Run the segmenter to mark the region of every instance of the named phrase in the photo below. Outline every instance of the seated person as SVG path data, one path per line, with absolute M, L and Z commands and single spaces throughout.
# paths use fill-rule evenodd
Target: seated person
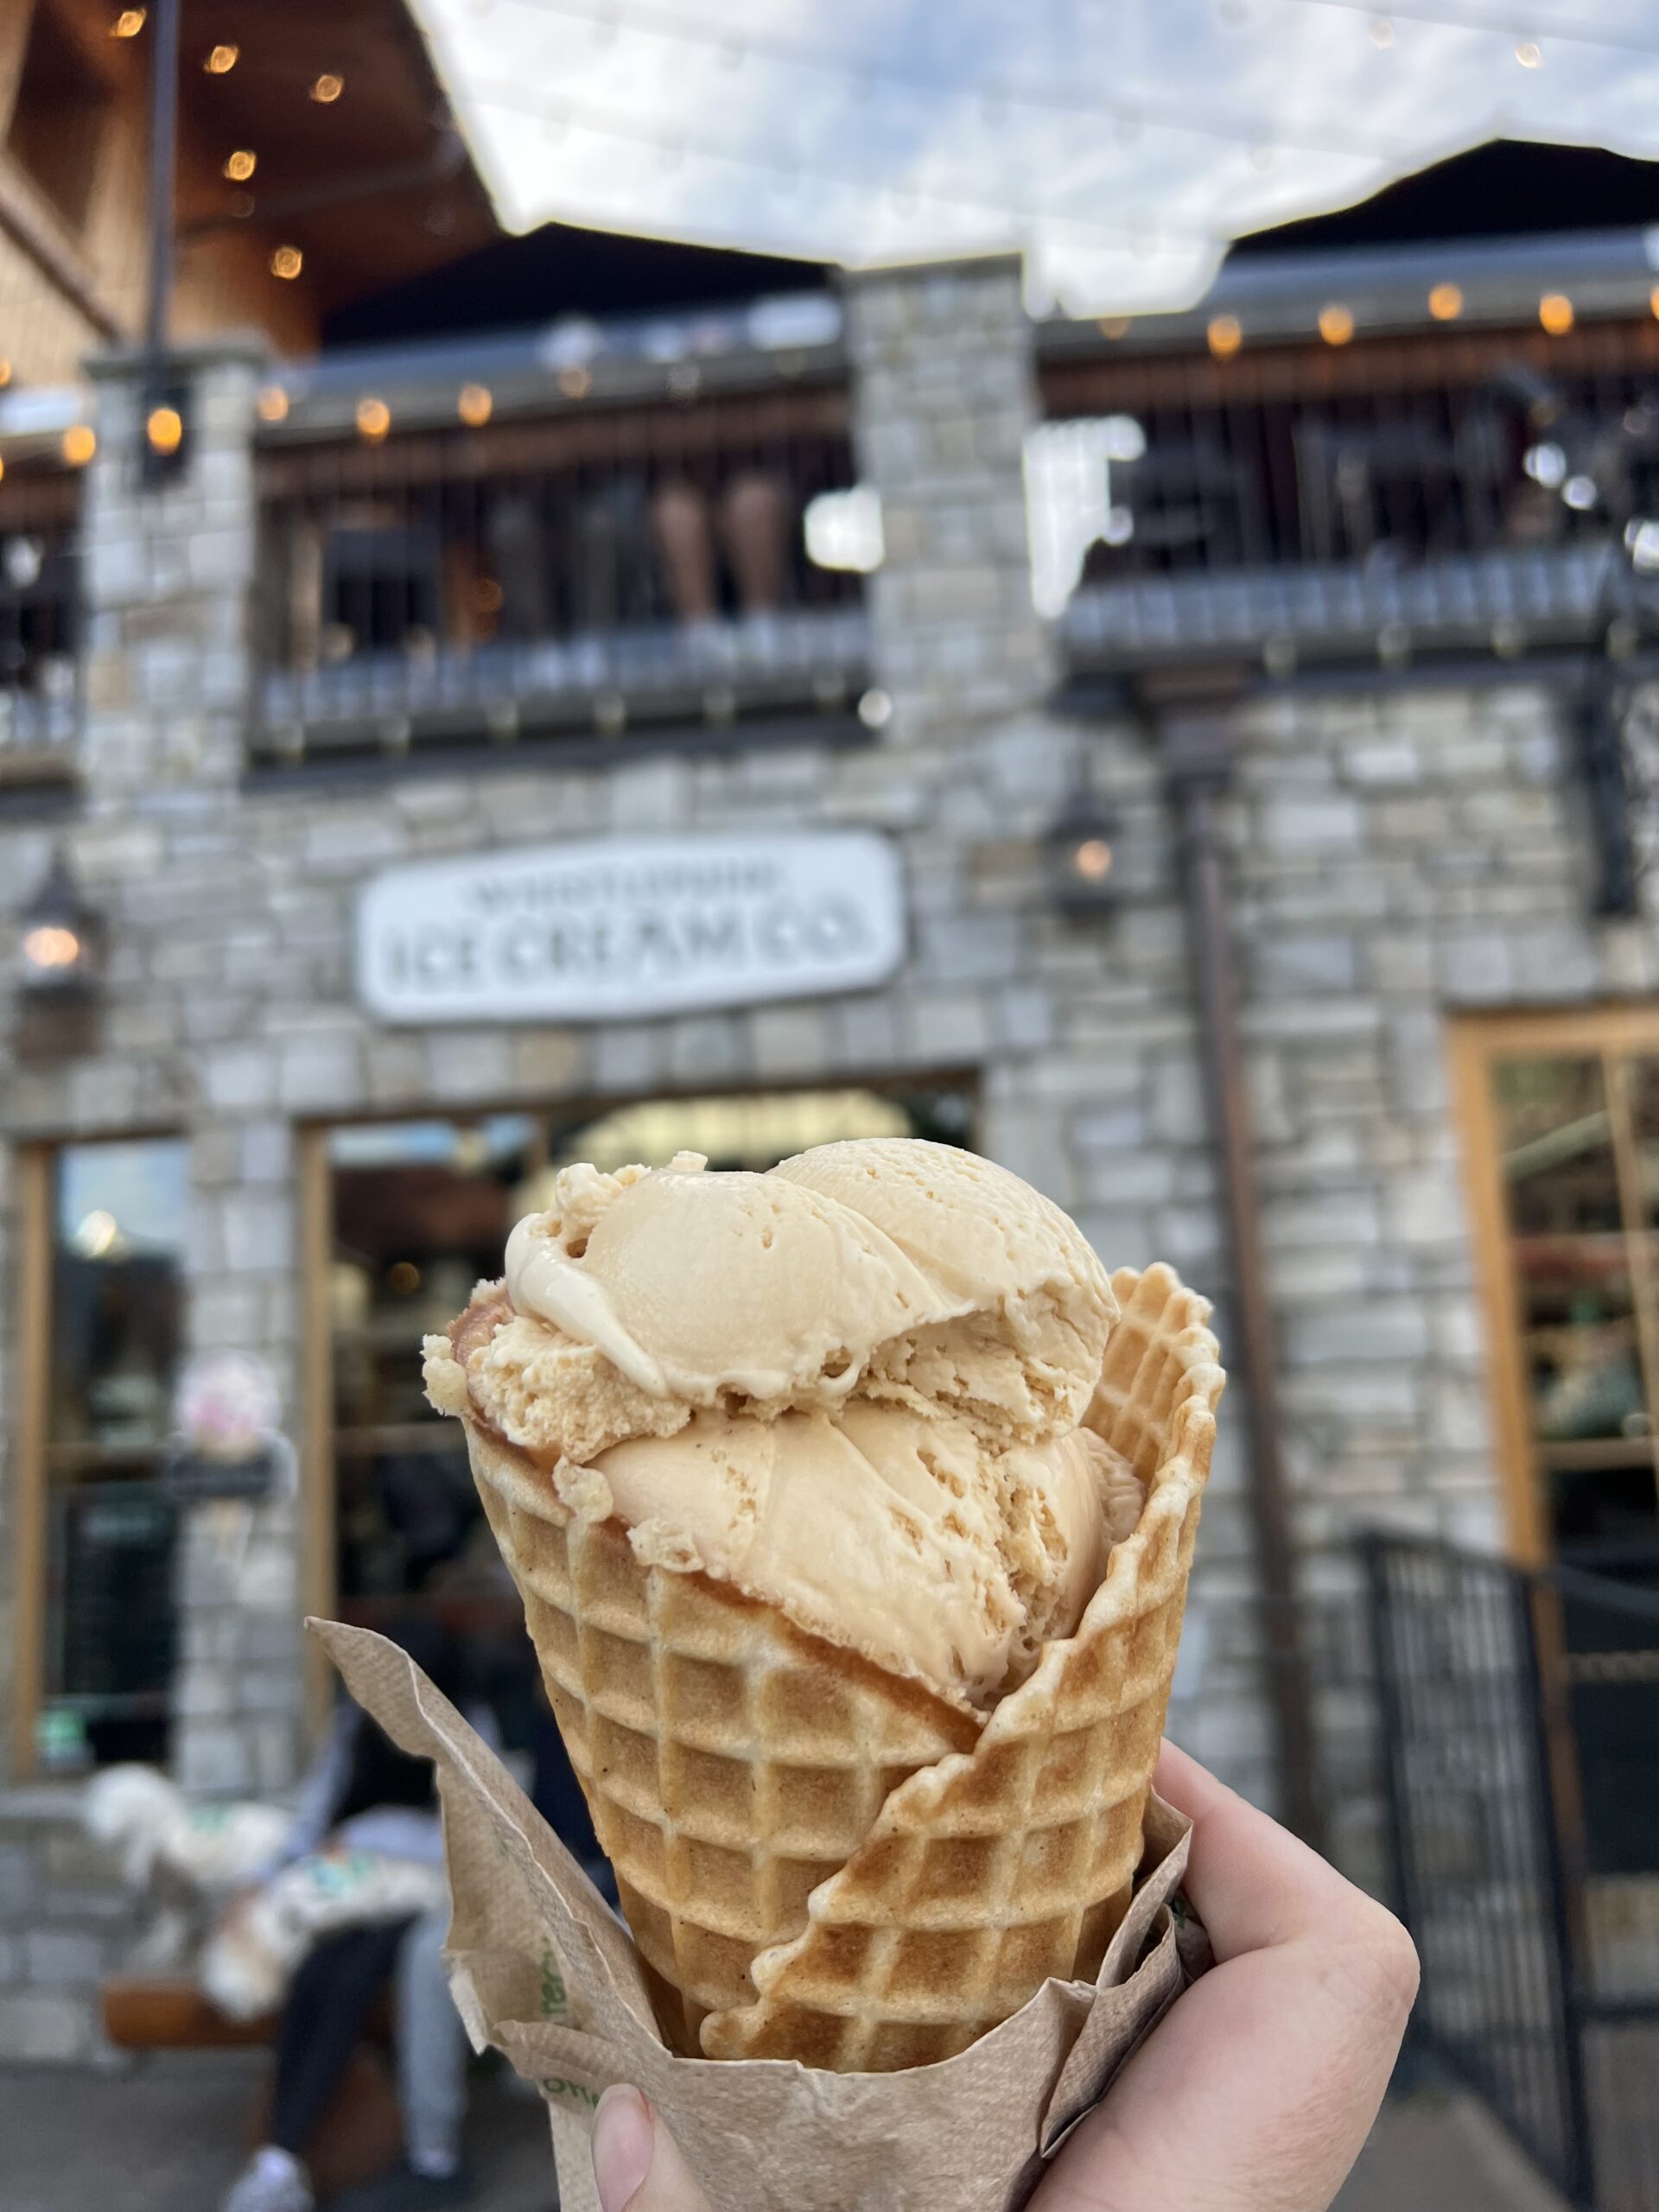
M 449 1916 L 448 1904 L 418 1916 L 353 1928 L 316 1943 L 292 1979 L 279 2018 L 275 2088 L 267 2137 L 224 2201 L 223 2212 L 311 2212 L 315 2200 L 303 2159 L 306 2147 L 332 2101 L 376 2002 L 391 1987 L 406 2157 L 400 2169 L 336 2202 L 340 2212 L 431 2212 L 465 2202 L 471 2190 L 460 2160 L 469 2046 L 448 1990 L 442 1955 Z M 307 1781 L 285 1843 L 267 1875 L 328 1843 L 441 1866 L 443 1843 L 431 1764 L 404 1753 L 350 1700 L 342 1699 L 325 1745 Z M 433 1622 L 401 1624 L 391 1634 L 489 1744 L 497 1740 L 492 1713 L 467 1696 L 454 1639 Z

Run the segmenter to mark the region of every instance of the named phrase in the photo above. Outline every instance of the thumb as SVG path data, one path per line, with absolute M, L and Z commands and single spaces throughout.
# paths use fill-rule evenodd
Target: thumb
M 604 2092 L 595 2114 L 591 2138 L 591 2152 L 601 2212 L 711 2212 L 711 2208 L 659 2115 L 639 2090 L 627 2085 L 613 2085 Z

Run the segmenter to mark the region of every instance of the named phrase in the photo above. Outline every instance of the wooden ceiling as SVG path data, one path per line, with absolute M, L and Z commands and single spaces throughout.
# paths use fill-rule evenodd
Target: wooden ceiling
M 178 221 L 182 251 L 225 232 L 256 239 L 265 257 L 284 245 L 300 249 L 302 284 L 319 315 L 445 264 L 499 235 L 486 193 L 454 130 L 423 43 L 402 0 L 182 0 Z M 256 156 L 254 175 L 241 183 L 223 175 L 226 161 L 238 150 Z M 205 66 L 214 48 L 236 48 L 235 66 L 216 73 Z M 321 101 L 313 88 L 327 77 L 340 79 L 338 97 Z

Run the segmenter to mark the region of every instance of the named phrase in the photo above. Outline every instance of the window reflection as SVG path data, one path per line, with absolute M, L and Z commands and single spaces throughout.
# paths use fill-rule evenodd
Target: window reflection
M 1651 1533 L 1656 1521 L 1651 1362 L 1656 1317 L 1650 1160 L 1659 1167 L 1658 1068 L 1593 1053 L 1510 1058 L 1495 1064 L 1493 1079 L 1534 1445 L 1557 1546 L 1569 1550 Z
M 70 1144 L 55 1159 L 51 1351 L 47 1445 L 50 1563 L 41 1751 L 46 1764 L 61 1768 L 127 1758 L 164 1759 L 175 1639 L 172 1573 L 176 1515 L 156 1483 L 184 1334 L 183 1243 L 188 1184 L 188 1148 L 181 1140 Z

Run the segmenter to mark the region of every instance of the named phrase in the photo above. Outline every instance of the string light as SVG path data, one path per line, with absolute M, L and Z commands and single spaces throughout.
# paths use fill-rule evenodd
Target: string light
M 138 35 L 143 27 L 148 12 L 143 6 L 123 9 L 115 17 L 110 26 L 110 36 L 116 39 L 129 40 Z
M 390 408 L 378 397 L 365 397 L 358 403 L 355 413 L 356 427 L 360 435 L 370 443 L 378 443 L 385 439 L 390 429 L 391 419 Z
M 11 381 L 13 372 L 12 364 L 9 358 L 0 357 L 0 390 L 4 389 Z M 1656 313 L 1659 315 L 1659 304 L 1656 304 Z
M 95 456 L 98 442 L 95 432 L 90 425 L 79 423 L 71 426 L 64 431 L 60 442 L 60 454 L 65 463 L 71 467 L 84 467 Z
M 1515 49 L 1515 58 L 1522 67 L 1534 71 L 1541 66 L 1542 55 L 1541 48 L 1537 42 L 1533 41 L 1522 41 L 1517 44 Z
M 1104 317 L 1098 319 L 1097 327 L 1104 338 L 1114 341 L 1121 340 L 1128 334 L 1131 327 L 1131 319 L 1125 316 Z
M 234 68 L 239 57 L 239 47 L 231 43 L 217 44 L 211 49 L 203 64 L 206 73 L 217 75 L 226 74 Z
M 1211 353 L 1219 359 L 1228 359 L 1236 354 L 1242 346 L 1243 335 L 1241 323 L 1236 317 L 1230 315 L 1221 315 L 1211 319 L 1207 326 L 1206 337 Z
M 1649 307 L 1656 319 L 1659 319 L 1659 286 L 1655 286 L 1649 296 Z M 0 378 L 0 382 L 3 382 L 4 378 Z
M 5 470 L 3 458 L 0 456 L 0 481 L 3 481 Z
M 256 398 L 256 408 L 260 419 L 268 423 L 279 423 L 285 420 L 289 410 L 289 399 L 286 389 L 279 384 L 272 383 L 261 388 Z
M 477 383 L 468 383 L 461 387 L 457 398 L 457 412 L 461 421 L 470 428 L 481 428 L 489 422 L 493 410 L 493 395 L 487 388 Z
M 1318 320 L 1319 334 L 1325 342 L 1334 347 L 1348 344 L 1354 335 L 1355 323 L 1352 313 L 1344 304 L 1332 302 L 1321 309 Z
M 226 179 L 237 182 L 244 182 L 254 175 L 257 166 L 257 156 L 253 151 L 247 149 L 236 149 L 230 154 L 223 165 L 222 173 Z
M 1370 28 L 1370 34 L 1373 45 L 1381 50 L 1389 48 L 1394 43 L 1395 34 L 1392 23 L 1387 17 L 1380 16 L 1373 19 Z
M 1561 293 L 1550 293 L 1542 296 L 1539 303 L 1539 318 L 1543 329 L 1551 335 L 1564 335 L 1572 330 L 1574 321 L 1574 311 L 1570 297 Z
M 584 365 L 569 365 L 560 371 L 557 381 L 561 391 L 568 398 L 579 399 L 586 397 L 592 386 L 592 373 Z
M 270 257 L 270 266 L 273 274 L 280 279 L 290 281 L 298 277 L 303 267 L 303 256 L 301 249 L 291 245 L 283 245 L 275 249 Z
M 1442 321 L 1455 321 L 1463 312 L 1464 296 L 1461 288 L 1454 283 L 1444 282 L 1433 285 L 1427 296 L 1428 312 L 1433 319 Z
M 318 76 L 309 88 L 309 96 L 315 103 L 329 105 L 339 99 L 344 89 L 344 79 L 337 73 L 327 71 Z
M 182 442 L 184 425 L 179 410 L 169 405 L 162 405 L 152 410 L 146 419 L 145 435 L 151 448 L 159 454 L 168 456 L 177 454 Z

